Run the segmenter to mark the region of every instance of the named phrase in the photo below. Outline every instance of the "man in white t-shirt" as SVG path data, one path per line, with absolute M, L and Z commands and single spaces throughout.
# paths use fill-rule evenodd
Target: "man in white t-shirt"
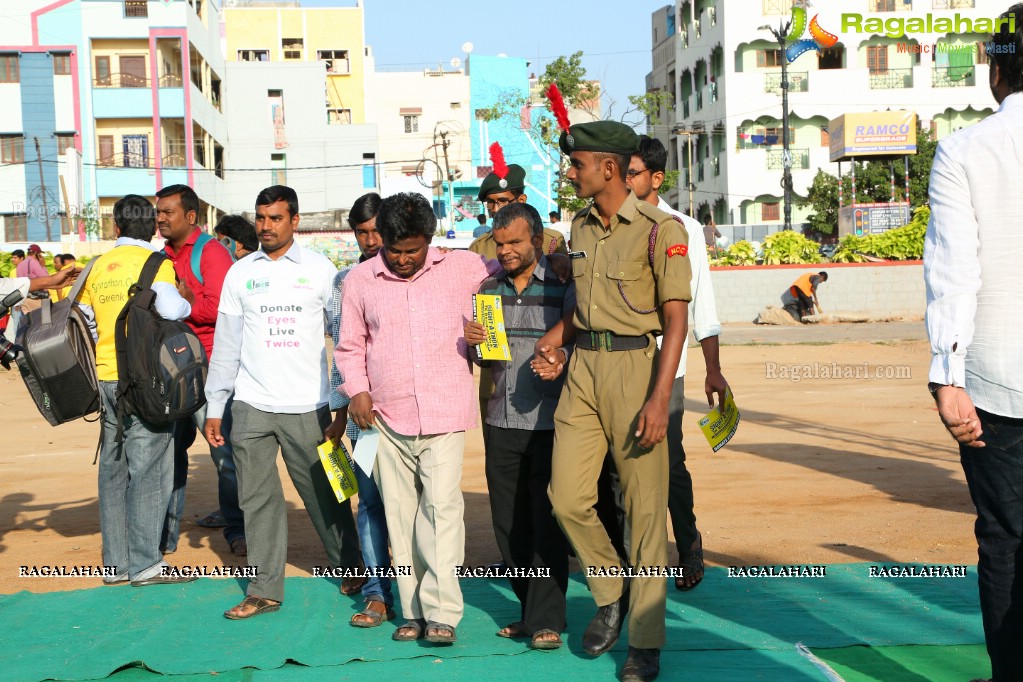
M 350 499 L 339 504 L 317 456 L 317 447 L 331 421 L 328 405 L 328 370 L 325 346 L 325 313 L 329 310 L 336 268 L 328 259 L 295 243 L 294 234 L 299 222 L 298 201 L 293 188 L 277 185 L 264 189 L 256 198 L 256 230 L 261 248 L 236 263 L 228 272 L 222 291 L 206 390 L 208 405 L 204 434 L 211 445 L 222 446 L 221 420 L 228 397 L 234 392 L 232 439 L 239 487 L 239 502 L 245 518 L 249 565 L 255 569 L 243 601 L 223 614 L 230 619 L 242 619 L 278 610 L 283 599 L 287 532 L 286 509 L 276 463 L 278 447 L 333 568 L 361 568 L 361 557 Z

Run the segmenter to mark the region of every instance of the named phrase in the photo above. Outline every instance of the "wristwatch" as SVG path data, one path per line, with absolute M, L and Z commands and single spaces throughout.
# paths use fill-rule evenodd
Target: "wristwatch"
M 938 390 L 944 387 L 949 385 L 945 384 L 942 384 L 934 382 L 929 382 L 927 386 L 929 391 L 932 396 L 936 399 Z

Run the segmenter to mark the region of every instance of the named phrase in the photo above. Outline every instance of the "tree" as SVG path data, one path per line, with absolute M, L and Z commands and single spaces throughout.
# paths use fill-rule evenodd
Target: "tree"
M 593 108 L 600 93 L 599 85 L 595 82 L 586 79 L 586 69 L 582 65 L 583 51 L 577 51 L 567 58 L 560 56 L 548 64 L 539 81 L 542 90 L 546 91 L 550 84 L 556 84 L 568 107 L 585 111 L 595 120 L 600 119 L 600 111 L 594 112 Z
M 838 178 L 820 168 L 808 190 L 806 198 L 797 197 L 796 202 L 800 208 L 812 207 L 815 211 L 807 217 L 813 230 L 822 234 L 833 234 L 837 231 L 839 210 L 838 201 Z M 937 145 L 929 130 L 917 125 L 917 154 L 909 156 L 910 194 L 910 207 L 918 207 L 927 204 L 930 171 Z M 858 203 L 873 202 L 883 203 L 890 201 L 892 188 L 891 179 L 891 167 L 888 160 L 855 163 L 856 175 L 856 195 Z M 895 161 L 895 193 L 897 201 L 903 201 L 905 196 L 904 162 L 899 157 Z M 852 172 L 849 168 L 843 175 L 842 182 L 845 203 L 852 203 Z

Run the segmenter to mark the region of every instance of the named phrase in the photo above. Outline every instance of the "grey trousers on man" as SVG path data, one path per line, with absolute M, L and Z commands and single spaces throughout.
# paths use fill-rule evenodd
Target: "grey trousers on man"
M 328 406 L 307 413 L 291 414 L 264 412 L 236 399 L 232 406 L 233 428 L 231 437 L 234 450 L 240 504 L 244 517 L 249 563 L 256 573 L 248 585 L 247 595 L 283 602 L 285 568 L 287 551 L 287 525 L 284 495 L 276 464 L 276 456 L 279 447 L 289 473 L 326 551 L 331 568 L 352 568 L 361 566 L 361 553 L 350 499 L 339 504 L 317 455 L 317 448 L 331 419 Z

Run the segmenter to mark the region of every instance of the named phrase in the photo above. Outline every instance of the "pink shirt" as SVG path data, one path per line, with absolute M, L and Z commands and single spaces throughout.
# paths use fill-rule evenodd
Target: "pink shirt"
M 472 298 L 484 279 L 501 271 L 500 263 L 467 252 L 455 251 L 444 253 L 430 247 L 424 268 L 408 280 L 394 275 L 385 264 L 383 252 L 353 269 L 344 281 L 342 327 L 334 358 L 344 379 L 339 389 L 350 397 L 369 391 L 375 410 L 392 430 L 407 436 L 440 434 L 469 430 L 477 425 L 478 404 L 463 330 L 465 322 L 472 318 Z

